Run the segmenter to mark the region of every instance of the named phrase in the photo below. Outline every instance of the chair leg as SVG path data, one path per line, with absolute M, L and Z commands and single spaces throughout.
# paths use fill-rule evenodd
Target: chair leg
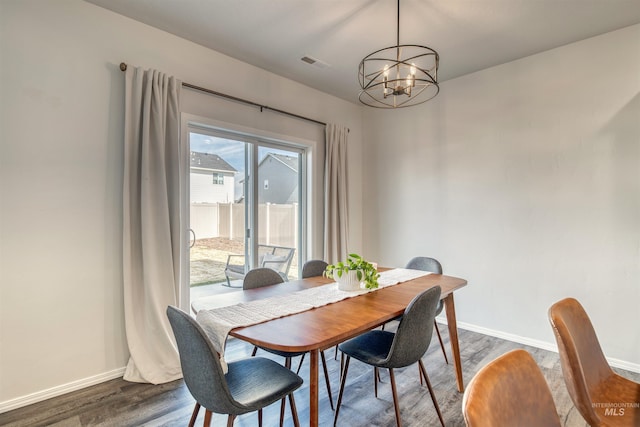
M 395 378 L 395 375 L 392 368 L 389 368 L 389 372 L 391 385 L 394 404 L 394 408 L 396 419 L 396 423 L 397 427 L 401 427 L 401 421 L 400 412 L 397 393 Z
M 434 319 L 434 327 L 436 331 L 440 344 L 445 360 L 446 363 L 449 364 L 448 359 L 446 352 L 445 347 L 442 340 L 438 325 L 436 321 Z
M 284 423 L 284 417 L 286 401 L 286 397 L 281 400 L 280 417 L 280 427 L 283 427 Z M 291 357 L 286 357 L 285 360 L 285 368 L 291 370 L 291 361 L 292 363 Z
M 211 421 L 212 412 L 208 410 L 205 411 L 205 416 L 203 426 L 206 427 L 210 427 Z
M 432 400 L 440 421 L 442 426 L 445 427 L 444 421 L 438 404 L 432 387 L 430 381 L 423 363 L 421 359 L 419 361 L 419 366 L 428 388 Z
M 376 367 L 374 367 L 374 395 L 377 399 L 378 395 L 378 383 L 379 377 L 378 368 Z
M 232 427 L 234 423 L 236 416 L 229 413 L 227 423 L 227 427 Z M 206 426 L 208 427 L 208 425 Z
M 296 371 L 296 375 L 297 373 L 298 375 L 300 370 L 306 355 L 306 353 L 303 353 L 300 359 L 298 367 Z M 321 353 L 322 355 L 322 352 Z
M 320 354 L 322 363 L 327 391 L 330 403 L 331 410 L 335 410 L 333 401 L 332 397 L 332 393 L 330 384 L 328 371 L 326 361 L 326 359 L 323 351 L 320 351 Z
M 293 392 L 289 394 L 289 398 L 291 409 L 294 425 L 296 427 L 300 427 L 299 418 L 298 419 L 297 409 L 295 403 L 295 399 L 294 397 Z
M 193 427 L 195 424 L 196 419 L 198 414 L 201 407 L 201 405 L 197 402 L 196 402 L 188 427 Z
M 343 396 L 344 388 L 348 371 L 349 364 L 350 360 L 350 356 L 345 356 L 344 353 L 342 359 L 345 359 L 345 364 L 343 373 L 341 377 L 341 382 L 338 399 L 335 412 L 334 419 L 334 427 L 336 426 L 339 413 L 339 410 Z
M 258 412 L 258 426 L 261 427 L 262 427 L 263 423 L 263 413 L 262 409 L 259 409 Z
M 284 423 L 284 417 L 286 401 L 286 397 L 281 400 L 280 417 L 280 422 L 279 426 L 282 427 L 283 427 Z

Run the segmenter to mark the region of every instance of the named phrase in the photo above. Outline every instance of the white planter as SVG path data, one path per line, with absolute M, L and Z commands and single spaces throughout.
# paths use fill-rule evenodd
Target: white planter
M 348 271 L 347 274 L 343 274 L 342 277 L 335 277 L 339 289 L 345 291 L 355 291 L 360 290 L 361 281 L 357 277 L 357 271 Z

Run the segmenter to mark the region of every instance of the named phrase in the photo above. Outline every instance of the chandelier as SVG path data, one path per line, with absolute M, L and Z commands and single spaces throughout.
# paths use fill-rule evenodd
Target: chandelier
M 397 36 L 396 45 L 378 50 L 368 55 L 359 64 L 359 81 L 361 89 L 359 96 L 360 102 L 371 107 L 384 108 L 401 108 L 420 104 L 436 96 L 439 91 L 437 79 L 437 73 L 439 62 L 439 56 L 437 52 L 429 47 L 418 45 L 400 45 L 399 41 L 400 27 L 400 0 L 397 1 Z

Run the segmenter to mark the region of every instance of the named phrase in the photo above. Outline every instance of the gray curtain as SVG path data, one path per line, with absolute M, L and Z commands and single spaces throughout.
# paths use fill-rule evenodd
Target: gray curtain
M 324 260 L 330 263 L 335 263 L 346 258 L 348 250 L 348 222 L 347 191 L 348 187 L 347 160 L 347 143 L 349 130 L 345 127 L 333 124 L 327 124 L 325 132 L 326 137 L 325 152 L 325 204 L 324 227 Z
M 158 71 L 129 67 L 125 74 L 125 115 L 123 209 L 123 272 L 125 325 L 130 357 L 124 376 L 124 380 L 157 384 L 174 380 L 181 377 L 179 358 L 173 339 L 173 335 L 165 312 L 168 304 L 178 305 L 179 292 L 180 206 L 180 164 L 179 154 L 180 120 L 179 99 L 181 82 Z

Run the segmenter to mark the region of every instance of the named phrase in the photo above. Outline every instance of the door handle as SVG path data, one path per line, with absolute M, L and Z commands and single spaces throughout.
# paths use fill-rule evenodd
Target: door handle
M 189 229 L 189 231 L 192 237 L 191 241 L 189 245 L 190 250 L 195 244 L 196 240 L 196 235 L 194 230 L 193 229 Z

